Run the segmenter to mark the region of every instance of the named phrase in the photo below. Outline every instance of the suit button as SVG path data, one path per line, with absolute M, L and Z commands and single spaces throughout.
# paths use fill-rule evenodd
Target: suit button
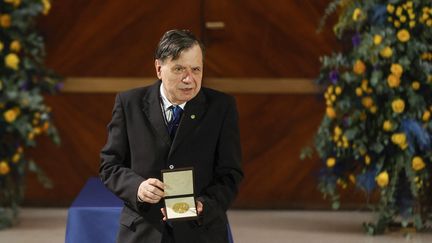
M 174 165 L 170 164 L 172 165 L 169 165 L 169 169 L 174 169 Z

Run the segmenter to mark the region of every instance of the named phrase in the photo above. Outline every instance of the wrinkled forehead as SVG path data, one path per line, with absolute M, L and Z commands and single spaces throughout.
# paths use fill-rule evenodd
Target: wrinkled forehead
M 202 66 L 203 64 L 203 54 L 201 49 L 199 45 L 195 45 L 190 48 L 182 50 L 177 57 L 168 57 L 164 60 L 161 60 L 162 64 L 168 64 L 166 63 L 174 64 L 187 65 Z
M 171 50 L 167 50 L 159 59 L 161 61 L 172 60 L 176 60 L 180 58 L 180 56 L 186 52 L 190 52 L 192 50 L 198 52 L 201 56 L 202 60 L 204 57 L 204 53 L 201 46 L 197 41 L 196 43 L 195 43 L 189 47 L 184 47 L 180 48 L 181 47 L 174 48 L 173 46 Z

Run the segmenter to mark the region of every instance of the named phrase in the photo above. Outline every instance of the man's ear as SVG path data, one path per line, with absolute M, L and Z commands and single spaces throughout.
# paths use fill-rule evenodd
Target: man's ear
M 158 79 L 159 79 L 163 78 L 161 76 L 161 68 L 162 64 L 160 60 L 156 59 L 155 60 L 155 68 Z

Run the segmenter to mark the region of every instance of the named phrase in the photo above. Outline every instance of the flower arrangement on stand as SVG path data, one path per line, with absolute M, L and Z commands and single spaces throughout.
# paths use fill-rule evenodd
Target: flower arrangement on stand
M 31 159 L 26 158 L 25 153 L 26 148 L 36 146 L 35 138 L 43 133 L 49 135 L 56 144 L 60 142 L 57 132 L 52 123 L 50 108 L 44 104 L 42 93 L 47 92 L 54 93 L 60 88 L 59 78 L 51 71 L 44 67 L 43 60 L 45 53 L 43 39 L 35 30 L 35 19 L 42 14 L 47 14 L 51 6 L 49 0 L 0 0 L 0 229 L 13 225 L 18 214 L 18 207 L 23 198 L 25 178 L 28 171 L 36 172 L 40 181 L 46 186 L 50 186 L 51 182 Z
M 332 200 L 333 208 L 339 208 L 339 190 L 348 188 L 352 185 L 363 190 L 367 193 L 379 192 L 379 203 L 372 205 L 378 216 L 378 221 L 364 224 L 366 231 L 371 234 L 383 233 L 392 223 L 399 221 L 403 227 L 411 224 L 420 231 L 431 220 L 430 195 L 431 190 L 432 156 L 431 140 L 432 126 L 431 114 L 432 110 L 432 0 L 334 0 L 329 4 L 324 18 L 337 11 L 339 16 L 333 30 L 338 38 L 350 42 L 343 50 L 321 59 L 322 65 L 317 82 L 325 88 L 326 111 L 315 138 L 315 147 L 323 163 L 319 181 L 319 190 Z

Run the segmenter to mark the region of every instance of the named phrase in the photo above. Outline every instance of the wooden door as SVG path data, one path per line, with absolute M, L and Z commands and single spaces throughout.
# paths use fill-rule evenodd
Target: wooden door
M 154 51 L 159 39 L 165 31 L 175 28 L 189 29 L 200 36 L 200 0 L 184 0 L 180 1 L 170 0 L 161 1 L 157 0 L 124 0 L 120 1 L 92 0 L 64 0 L 62 1 L 55 1 L 51 12 L 47 17 L 41 18 L 40 26 L 45 37 L 47 48 L 47 64 L 60 74 L 67 77 L 155 77 L 154 64 Z
M 319 56 L 329 52 L 335 41 L 329 30 L 317 36 L 316 31 L 320 17 L 323 13 L 328 1 L 304 0 L 276 0 L 268 1 L 246 0 L 203 0 L 203 38 L 207 46 L 206 68 L 207 76 L 216 77 L 262 77 L 273 78 L 277 77 L 312 78 L 317 76 L 319 69 Z

